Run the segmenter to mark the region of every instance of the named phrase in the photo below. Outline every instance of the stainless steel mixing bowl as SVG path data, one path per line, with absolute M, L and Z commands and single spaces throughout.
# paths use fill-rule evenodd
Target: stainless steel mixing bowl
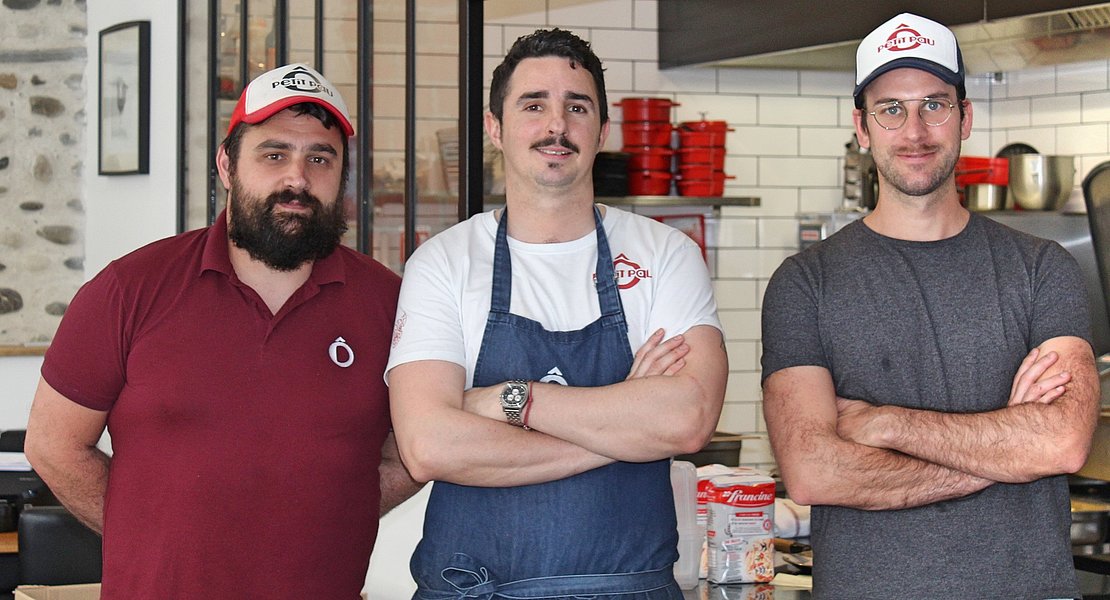
M 1030 154 L 1010 156 L 1008 192 L 1016 204 L 1025 210 L 1057 210 L 1062 206 L 1071 193 L 1074 186 L 1075 169 L 1073 156 Z

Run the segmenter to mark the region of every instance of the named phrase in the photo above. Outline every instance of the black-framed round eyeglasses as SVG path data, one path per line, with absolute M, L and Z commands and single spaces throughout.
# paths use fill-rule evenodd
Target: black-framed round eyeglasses
M 895 100 L 878 104 L 868 114 L 874 117 L 879 126 L 887 130 L 895 130 L 899 128 L 906 122 L 909 112 L 904 103 L 911 102 L 918 102 L 918 114 L 920 118 L 926 125 L 935 127 L 943 125 L 949 120 L 956 104 L 944 98 L 923 98 L 917 99 Z

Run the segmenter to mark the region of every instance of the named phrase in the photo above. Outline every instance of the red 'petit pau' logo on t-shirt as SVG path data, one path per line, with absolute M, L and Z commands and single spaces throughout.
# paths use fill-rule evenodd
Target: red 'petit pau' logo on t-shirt
M 633 287 L 639 283 L 642 279 L 648 279 L 652 277 L 650 270 L 629 259 L 626 255 L 622 253 L 615 258 L 613 262 L 619 289 L 628 289 Z

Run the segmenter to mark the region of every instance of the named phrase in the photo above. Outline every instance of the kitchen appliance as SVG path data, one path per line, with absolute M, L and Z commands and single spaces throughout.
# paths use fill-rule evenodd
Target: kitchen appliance
M 1103 297 L 1103 285 L 1099 273 L 1088 215 L 1059 213 L 1044 211 L 996 211 L 984 216 L 1018 230 L 1060 243 L 1076 260 L 1083 276 L 1091 320 L 1095 357 L 1110 352 L 1110 319 Z
M 1090 231 L 1094 246 L 1098 270 L 1101 282 L 1105 306 L 1110 310 L 1110 161 L 1105 161 L 1095 166 L 1082 181 L 1082 188 Z M 1104 401 L 1110 401 L 1110 397 L 1104 397 Z
M 627 196 L 629 191 L 628 179 L 630 154 L 622 152 L 600 152 L 596 155 L 593 167 L 593 185 L 595 196 L 616 197 Z
M 831 235 L 851 222 L 866 216 L 867 212 L 862 210 L 839 210 L 834 212 L 816 213 L 803 213 L 798 215 L 799 223 L 799 249 L 803 250 L 809 246 Z
M 872 210 L 877 203 L 878 187 L 878 178 L 877 169 L 868 149 L 859 147 L 857 137 L 853 134 L 852 139 L 845 145 L 846 149 L 843 171 L 844 175 L 843 203 L 841 209 L 846 210 Z
M 1021 154 L 1010 157 L 1009 190 L 1016 204 L 1026 210 L 1042 210 L 1051 211 L 1059 209 L 1071 193 L 1074 186 L 1075 169 L 1073 156 L 1030 154 Z
M 1099 583 L 1104 586 L 1110 585 L 1110 534 L 1107 529 L 1110 525 L 1110 482 L 1103 480 L 1078 476 L 1069 476 L 1069 490 L 1071 494 L 1071 506 L 1072 522 L 1070 532 L 1074 562 L 1082 585 L 1085 589 L 1091 586 L 1084 582 Z

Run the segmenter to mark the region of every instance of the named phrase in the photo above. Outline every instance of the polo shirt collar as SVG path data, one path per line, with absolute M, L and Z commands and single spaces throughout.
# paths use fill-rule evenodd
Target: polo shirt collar
M 233 279 L 238 280 L 230 260 L 228 246 L 229 242 L 228 237 L 226 207 L 217 217 L 214 223 L 210 226 L 205 243 L 200 269 L 198 276 L 207 270 L 213 270 L 224 274 Z M 331 254 L 323 259 L 315 261 L 307 283 L 318 285 L 336 282 L 345 283 L 345 271 L 344 264 L 340 256 L 340 248 L 337 247 Z

